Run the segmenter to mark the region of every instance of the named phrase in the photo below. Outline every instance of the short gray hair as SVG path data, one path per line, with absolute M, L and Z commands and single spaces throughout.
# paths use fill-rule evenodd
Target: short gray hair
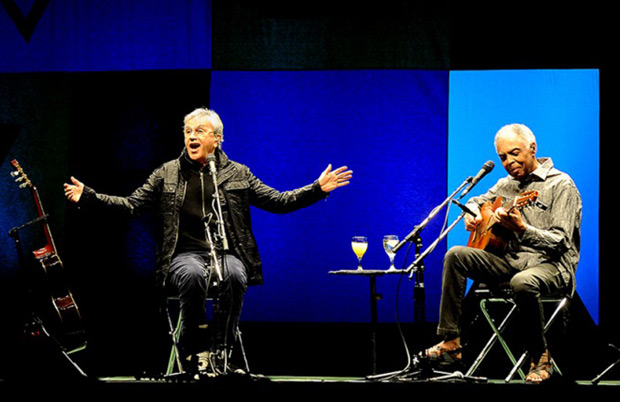
M 184 117 L 184 124 L 187 124 L 187 122 L 197 117 L 206 117 L 212 125 L 214 129 L 214 135 L 220 137 L 220 144 L 224 141 L 223 128 L 223 124 L 218 114 L 214 111 L 207 108 L 198 108 L 193 111 Z
M 495 144 L 497 147 L 497 142 L 500 137 L 507 134 L 512 133 L 518 135 L 526 141 L 528 146 L 531 146 L 531 144 L 536 143 L 536 139 L 533 133 L 530 128 L 523 124 L 514 123 L 512 124 L 508 124 L 499 129 L 495 136 Z

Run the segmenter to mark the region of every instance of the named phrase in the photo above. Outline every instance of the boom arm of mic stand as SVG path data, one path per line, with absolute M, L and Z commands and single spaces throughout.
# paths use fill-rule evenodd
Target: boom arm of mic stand
M 445 229 L 434 242 L 411 263 L 410 266 L 405 269 L 404 273 L 409 273 L 413 274 L 417 268 L 418 264 L 429 254 L 430 254 L 439 242 L 444 239 L 447 235 L 465 215 L 467 212 L 461 212 L 461 214 L 452 222 L 450 226 Z
M 417 236 L 420 230 L 422 230 L 435 215 L 447 204 L 455 197 L 458 192 L 459 192 L 474 179 L 470 176 L 449 196 L 439 205 L 433 209 L 427 218 L 419 225 L 401 241 L 393 248 L 393 252 L 395 253 L 413 238 Z

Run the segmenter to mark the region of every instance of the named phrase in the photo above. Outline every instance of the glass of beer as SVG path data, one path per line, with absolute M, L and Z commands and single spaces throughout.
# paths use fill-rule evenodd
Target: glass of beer
M 362 258 L 366 251 L 368 246 L 368 242 L 366 237 L 362 236 L 354 236 L 352 239 L 352 248 L 354 252 L 358 259 L 358 270 L 362 270 L 362 266 L 361 264 Z

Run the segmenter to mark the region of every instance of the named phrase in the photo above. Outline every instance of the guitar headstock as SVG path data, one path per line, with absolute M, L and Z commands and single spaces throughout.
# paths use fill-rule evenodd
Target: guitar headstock
M 535 203 L 539 196 L 539 192 L 535 190 L 523 192 L 514 201 L 513 207 L 520 209 L 531 205 Z
M 11 164 L 15 170 L 14 172 L 11 172 L 11 176 L 16 177 L 15 181 L 19 183 L 19 188 L 33 187 L 33 184 L 28 177 L 21 167 L 17 160 L 13 160 L 12 159 Z

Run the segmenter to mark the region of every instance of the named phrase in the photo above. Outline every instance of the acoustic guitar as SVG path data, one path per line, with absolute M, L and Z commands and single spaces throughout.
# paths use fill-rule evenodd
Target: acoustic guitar
M 497 255 L 504 255 L 508 239 L 514 234 L 510 230 L 500 225 L 496 225 L 497 221 L 495 217 L 494 212 L 500 207 L 508 208 L 508 213 L 515 209 L 520 210 L 533 204 L 537 199 L 539 195 L 539 191 L 528 191 L 521 194 L 511 202 L 505 204 L 503 197 L 497 197 L 493 202 L 489 201 L 485 202 L 480 209 L 480 213 L 482 220 L 471 233 L 467 245 L 469 247 L 485 250 L 493 253 Z
M 50 327 L 52 334 L 64 349 L 71 351 L 82 349 L 85 345 L 85 332 L 82 325 L 82 320 L 80 312 L 72 294 L 65 284 L 63 264 L 57 252 L 38 191 L 16 160 L 12 160 L 11 164 L 15 170 L 12 174 L 20 188 L 30 188 L 39 218 L 42 224 L 46 242 L 45 246 L 33 251 L 34 257 L 42 269 L 46 288 L 49 293 L 49 306 L 44 306 L 45 317 L 50 319 L 47 323 Z M 44 317 L 38 317 L 45 322 Z M 48 300 L 48 295 L 43 297 Z

